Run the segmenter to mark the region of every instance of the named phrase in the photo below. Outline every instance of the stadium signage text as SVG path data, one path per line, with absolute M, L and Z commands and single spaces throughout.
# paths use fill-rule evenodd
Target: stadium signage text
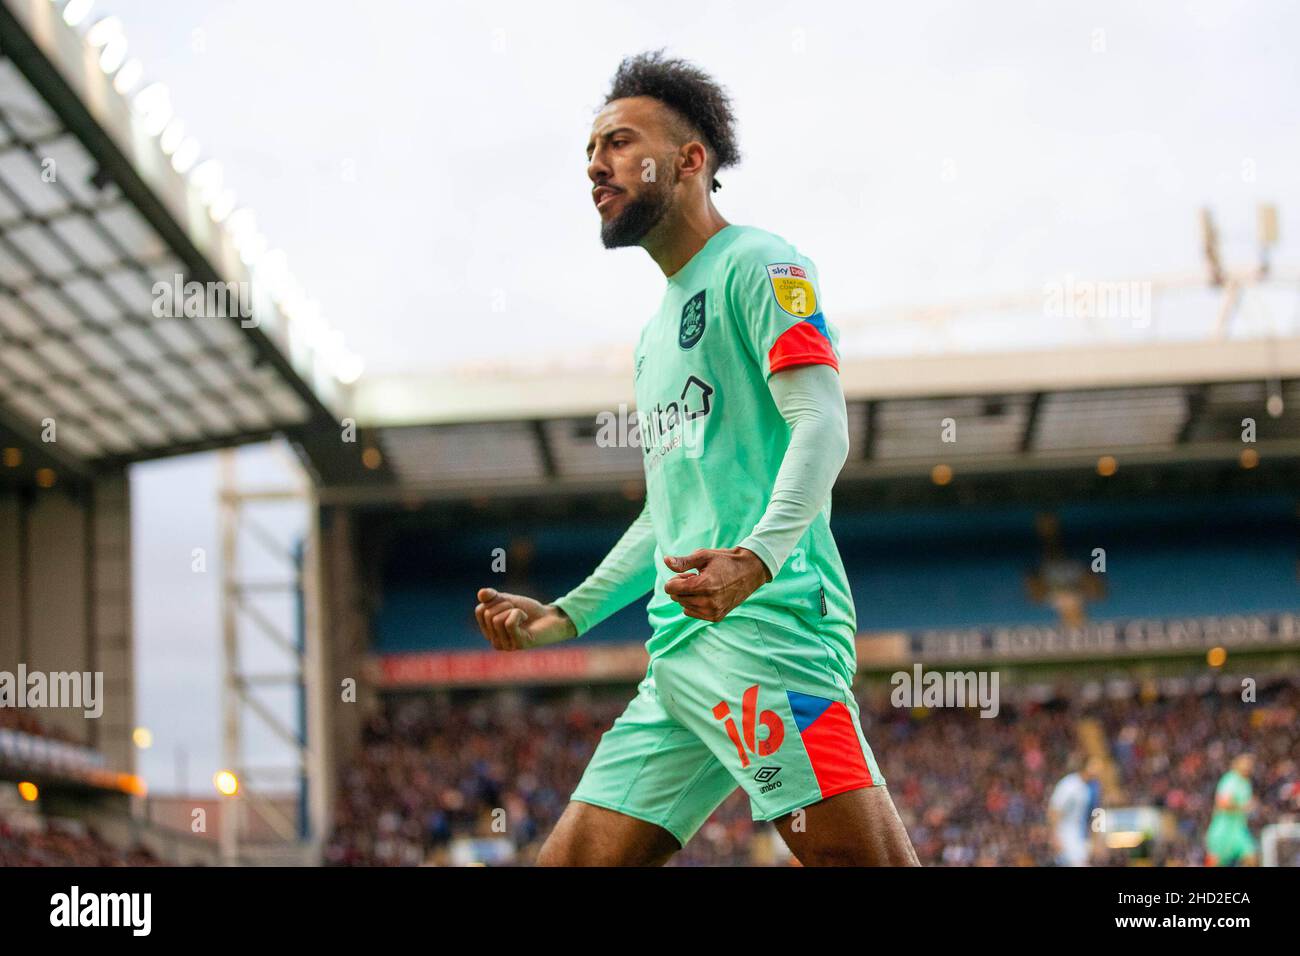
M 1300 615 L 1289 613 L 1217 616 L 1195 618 L 1153 619 L 1095 622 L 1076 627 L 1030 625 L 917 632 L 911 635 L 912 656 L 930 660 L 1017 659 L 1047 658 L 1074 655 L 1093 656 L 1196 653 L 1218 646 L 1229 648 L 1265 648 L 1273 646 L 1300 646 Z
M 986 662 L 1100 658 L 1160 654 L 1200 654 L 1212 647 L 1254 650 L 1300 647 L 1300 614 L 1290 613 L 1171 619 L 1143 619 L 1092 623 L 1076 628 L 1033 625 L 885 634 L 862 634 L 857 637 L 859 663 L 869 670 L 923 660 L 930 666 L 946 661 Z M 638 679 L 645 674 L 647 659 L 643 644 L 625 644 L 540 648 L 521 654 L 502 654 L 492 651 L 426 651 L 376 656 L 370 664 L 372 678 L 380 687 L 439 686 L 483 686 L 497 684 L 565 683 L 575 681 L 621 681 Z M 911 676 L 910 694 L 920 693 L 924 702 L 924 685 Z M 979 699 L 978 684 L 974 695 L 967 694 L 966 700 Z M 989 683 L 989 695 L 997 693 Z

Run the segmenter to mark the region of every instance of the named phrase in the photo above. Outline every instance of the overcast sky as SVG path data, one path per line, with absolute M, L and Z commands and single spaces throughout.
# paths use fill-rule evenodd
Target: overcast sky
M 566 350 L 630 349 L 662 290 L 662 277 L 640 250 L 602 251 L 583 156 L 590 120 L 621 56 L 662 45 L 712 71 L 735 96 L 743 163 L 725 174 L 716 201 L 727 219 L 779 232 L 818 263 L 827 315 L 834 322 L 883 306 L 1037 290 L 1063 276 L 1124 280 L 1192 269 L 1200 264 L 1197 209 L 1214 208 L 1230 261 L 1251 259 L 1258 201 L 1280 204 L 1284 246 L 1300 224 L 1300 130 L 1294 38 L 1300 35 L 1300 7 L 1287 2 L 933 3 L 598 3 L 558 6 L 529 3 L 100 0 L 95 14 L 117 13 L 149 79 L 167 82 L 178 117 L 226 171 L 226 180 L 372 374 L 431 373 L 440 366 Z M 219 650 L 215 476 L 211 455 L 135 468 L 138 709 L 157 742 L 141 764 L 155 790 L 171 789 L 176 746 L 185 746 L 192 785 L 205 785 L 219 762 Z M 193 547 L 209 548 L 209 574 L 188 572 Z

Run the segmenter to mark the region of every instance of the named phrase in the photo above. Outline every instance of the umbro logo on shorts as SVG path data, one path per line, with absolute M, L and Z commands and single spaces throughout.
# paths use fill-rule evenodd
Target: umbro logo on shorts
M 766 793 L 782 786 L 782 781 L 774 779 L 780 771 L 780 767 L 767 766 L 761 768 L 755 773 L 754 780 L 759 783 L 765 785 L 760 788 L 759 793 Z

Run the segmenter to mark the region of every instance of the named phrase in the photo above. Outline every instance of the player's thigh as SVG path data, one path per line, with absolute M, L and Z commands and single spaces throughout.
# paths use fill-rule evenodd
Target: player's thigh
M 559 824 L 539 856 L 540 863 L 584 865 L 647 865 L 661 862 L 686 843 L 736 785 L 706 745 L 665 710 L 658 699 L 654 678 L 649 673 L 623 714 L 602 737 Z
M 829 646 L 815 633 L 794 631 L 752 619 L 732 616 L 700 630 L 683 647 L 673 649 L 655 662 L 662 706 L 705 741 L 749 795 L 755 820 L 777 821 L 779 830 L 789 821 L 791 847 L 804 863 L 837 860 L 847 851 L 852 862 L 915 862 L 915 856 L 884 785 L 884 779 L 863 735 L 856 700 Z
M 776 827 L 793 854 L 806 866 L 918 866 L 919 861 L 886 787 L 876 786 L 844 792 L 808 806 L 775 821 Z
M 537 860 L 538 866 L 655 866 L 665 864 L 680 847 L 672 833 L 657 825 L 614 810 L 573 800 L 568 805 L 540 850 Z

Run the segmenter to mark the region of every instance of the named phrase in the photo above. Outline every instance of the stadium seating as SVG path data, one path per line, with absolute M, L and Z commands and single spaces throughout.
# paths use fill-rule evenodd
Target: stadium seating
M 1195 499 L 1148 502 L 1081 503 L 1057 509 L 1065 551 L 1088 567 L 1096 547 L 1105 550 L 1104 594 L 1086 607 L 1090 619 L 1106 619 L 1277 611 L 1297 607 L 1297 542 L 1293 501 L 1284 496 L 1259 496 L 1243 499 Z M 1024 507 L 890 512 L 834 509 L 832 525 L 855 597 L 859 632 L 1054 623 L 1057 611 L 1032 599 L 1027 581 L 1043 561 L 1043 544 L 1035 529 L 1036 511 Z M 548 600 L 569 590 L 600 560 L 626 527 L 622 522 L 603 521 L 576 529 L 544 525 L 531 529 L 470 529 L 457 534 L 413 537 L 393 545 L 385 573 L 384 602 L 373 618 L 376 654 L 423 650 L 481 650 L 487 647 L 472 617 L 476 588 L 487 585 Z M 588 642 L 644 642 L 644 604 L 638 602 L 607 620 L 582 639 Z M 531 555 L 524 572 L 497 575 L 489 572 L 492 549 L 522 537 L 531 543 Z M 482 555 L 481 562 L 467 564 L 464 555 Z
M 928 865 L 1049 865 L 1054 857 L 1045 820 L 1045 803 L 1077 743 L 1078 721 L 1093 718 L 1104 727 L 1128 805 L 1153 805 L 1172 814 L 1178 825 L 1171 841 L 1149 849 L 1149 864 L 1199 865 L 1217 777 L 1238 750 L 1253 749 L 1259 760 L 1255 791 L 1262 808 L 1251 824 L 1256 828 L 1300 812 L 1300 743 L 1293 731 L 1300 718 L 1300 677 L 1262 682 L 1255 705 L 1242 705 L 1234 677 L 1215 682 L 1207 677 L 1160 696 L 1135 686 L 1118 699 L 1101 695 L 1087 703 L 1081 685 L 1064 687 L 1046 701 L 1013 692 L 995 721 L 964 710 L 915 711 L 888 706 L 886 693 L 859 694 L 866 731 L 922 862 Z M 604 729 L 619 715 L 630 689 L 597 696 L 581 691 L 392 698 L 368 725 L 363 750 L 345 773 L 336 828 L 326 850 L 326 862 L 335 865 L 405 865 L 452 862 L 451 847 L 458 839 L 503 836 L 515 846 L 514 862 L 530 862 L 564 806 Z M 751 822 L 748 801 L 739 792 L 732 795 L 673 862 L 677 865 L 771 863 L 770 826 Z M 1128 862 L 1128 851 L 1113 850 L 1108 862 Z

